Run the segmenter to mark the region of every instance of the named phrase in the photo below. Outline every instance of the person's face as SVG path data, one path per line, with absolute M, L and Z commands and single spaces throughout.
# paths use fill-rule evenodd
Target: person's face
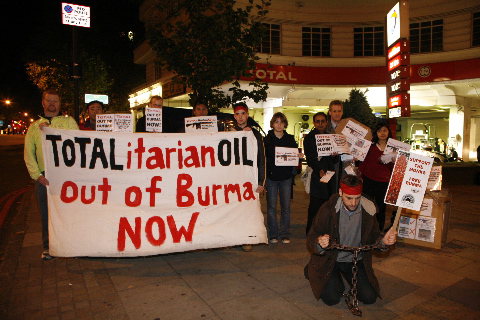
M 314 118 L 314 127 L 318 130 L 322 132 L 324 132 L 326 128 L 327 122 L 326 118 L 322 115 L 319 115 Z
M 102 106 L 98 103 L 94 103 L 90 105 L 88 109 L 88 115 L 90 119 L 96 120 L 96 115 L 99 114 L 103 114 Z
M 329 111 L 330 116 L 333 121 L 335 122 L 339 122 L 341 119 L 343 115 L 343 107 L 340 105 L 332 105 L 331 109 Z
M 283 122 L 281 118 L 277 117 L 274 123 L 273 124 L 273 128 L 275 132 L 279 133 L 283 132 L 285 127 L 285 123 Z
M 339 193 L 342 198 L 343 203 L 348 210 L 351 211 L 355 211 L 359 204 L 361 199 L 361 194 L 355 195 L 349 195 L 345 193 L 344 193 L 340 188 Z
M 149 105 L 150 108 L 160 108 L 160 110 L 163 106 L 163 99 L 153 99 Z
M 245 110 L 241 109 L 237 109 L 234 114 L 234 117 L 236 121 L 238 126 L 243 128 L 244 127 L 246 126 L 249 114 Z
M 193 111 L 194 116 L 206 116 L 208 115 L 208 111 L 207 107 L 203 104 L 199 104 L 197 105 L 196 105 Z
M 388 139 L 388 135 L 389 135 L 388 129 L 384 126 L 385 127 L 381 127 L 378 131 L 377 129 L 377 136 L 379 140 L 384 140 Z
M 47 93 L 42 101 L 42 107 L 43 105 L 45 115 L 49 117 L 54 116 L 55 116 L 59 113 L 60 107 L 60 100 L 58 95 L 48 94 Z

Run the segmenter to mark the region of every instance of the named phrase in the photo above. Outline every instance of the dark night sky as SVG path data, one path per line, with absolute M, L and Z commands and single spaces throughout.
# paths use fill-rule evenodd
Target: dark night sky
M 0 49 L 0 107 L 4 108 L 3 100 L 10 99 L 15 103 L 15 107 L 36 113 L 41 113 L 41 92 L 28 80 L 25 70 L 25 64 L 28 57 L 39 53 L 35 41 L 62 44 L 71 48 L 72 26 L 63 25 L 61 19 L 61 2 L 72 3 L 91 7 L 91 29 L 76 27 L 79 41 L 83 45 L 100 54 L 111 68 L 119 68 L 118 63 L 133 62 L 133 49 L 144 36 L 143 25 L 138 19 L 138 7 L 141 1 L 135 0 L 88 0 L 68 1 L 46 0 L 28 0 L 26 1 L 3 1 L 2 9 L 1 29 L 3 33 L 2 51 Z M 120 38 L 120 33 L 129 31 L 134 30 L 137 36 L 133 43 Z M 48 49 L 42 54 L 48 58 Z

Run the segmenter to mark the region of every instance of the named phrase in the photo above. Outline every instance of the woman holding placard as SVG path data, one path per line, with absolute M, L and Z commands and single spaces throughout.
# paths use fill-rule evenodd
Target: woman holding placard
M 387 124 L 383 123 L 379 123 L 373 133 L 372 144 L 368 152 L 364 161 L 360 164 L 359 169 L 362 175 L 363 183 L 363 193 L 372 198 L 375 202 L 378 208 L 378 211 L 376 215 L 380 230 L 383 231 L 385 223 L 385 217 L 386 205 L 384 201 L 394 164 L 392 161 L 385 163 L 385 157 L 381 159 L 384 154 L 388 139 L 392 137 L 391 131 Z M 392 157 L 389 158 L 391 161 Z
M 292 180 L 296 170 L 296 165 L 292 167 L 292 162 L 298 163 L 298 156 L 303 157 L 303 154 L 298 154 L 297 144 L 292 135 L 288 134 L 285 130 L 288 125 L 288 121 L 283 113 L 277 112 L 273 116 L 270 122 L 271 129 L 264 140 L 267 167 L 267 179 L 266 183 L 267 195 L 267 221 L 269 232 L 269 239 L 270 243 L 277 243 L 279 235 L 283 243 L 290 243 L 289 235 L 290 217 L 290 207 L 292 184 Z M 276 209 L 278 195 L 280 195 L 281 214 L 280 225 L 280 231 L 278 227 Z

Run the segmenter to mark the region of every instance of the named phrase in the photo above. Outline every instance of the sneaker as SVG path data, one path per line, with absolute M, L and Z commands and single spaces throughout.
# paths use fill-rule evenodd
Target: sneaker
M 286 244 L 290 243 L 290 239 L 288 238 L 282 238 L 282 243 Z
M 44 260 L 50 260 L 54 258 L 49 254 L 49 250 L 44 250 L 41 256 L 41 259 Z
M 242 247 L 243 251 L 248 252 L 252 251 L 252 246 L 250 245 L 243 245 Z
M 278 239 L 276 238 L 272 238 L 268 241 L 273 244 L 278 243 Z

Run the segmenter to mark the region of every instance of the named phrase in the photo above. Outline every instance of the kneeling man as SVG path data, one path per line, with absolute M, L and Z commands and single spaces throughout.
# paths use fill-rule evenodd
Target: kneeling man
M 334 243 L 354 247 L 360 247 L 366 245 L 371 245 L 379 242 L 382 250 L 388 250 L 388 246 L 394 244 L 396 240 L 396 232 L 392 229 L 384 236 L 380 233 L 375 215 L 377 211 L 375 203 L 368 198 L 362 195 L 362 180 L 356 176 L 346 175 L 340 182 L 339 194 L 334 194 L 318 211 L 308 235 L 308 244 L 313 253 L 310 261 L 306 268 L 306 276 L 310 282 L 313 293 L 316 299 L 321 299 L 328 305 L 334 305 L 339 303 L 345 290 L 342 274 L 351 285 L 352 281 L 353 252 L 334 249 L 324 249 Z M 378 281 L 372 267 L 372 251 L 362 251 L 359 255 L 357 278 L 357 299 L 365 304 L 371 304 L 375 302 L 380 293 Z

